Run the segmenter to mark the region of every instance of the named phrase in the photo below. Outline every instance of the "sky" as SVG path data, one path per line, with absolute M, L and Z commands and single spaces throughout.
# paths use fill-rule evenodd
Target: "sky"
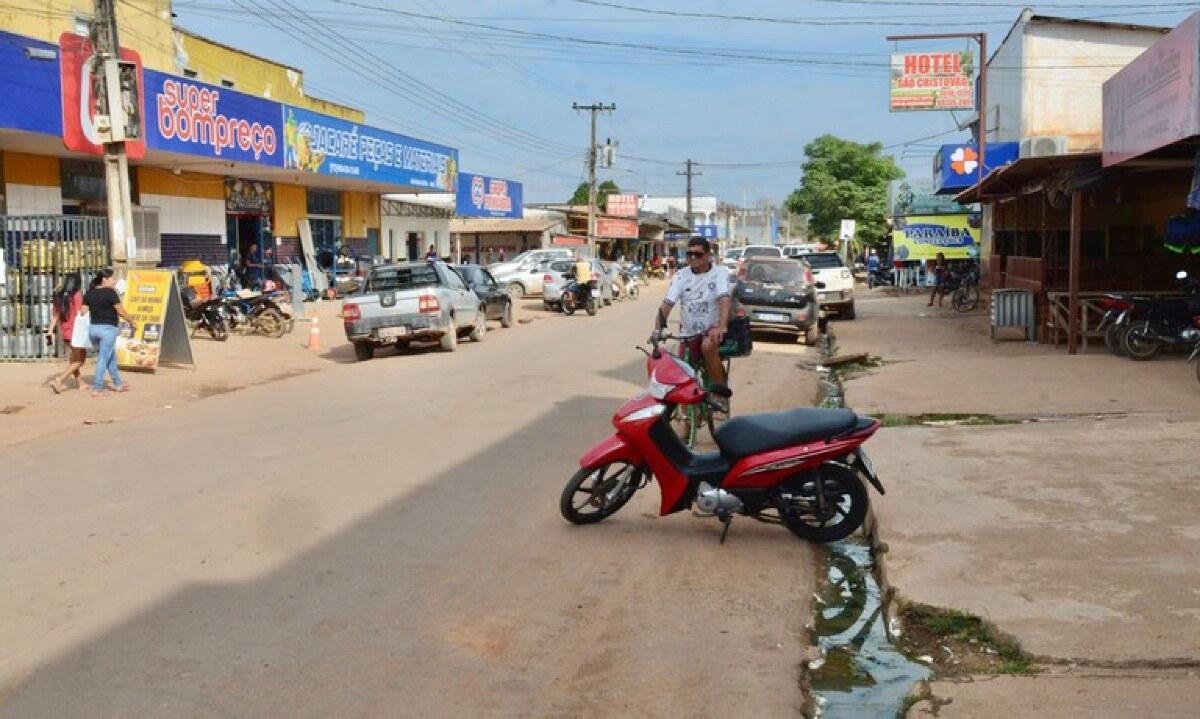
M 969 41 L 888 43 L 887 35 L 986 31 L 993 52 L 1018 16 L 1023 4 L 1009 0 L 816 0 L 723 2 L 714 0 L 174 0 L 176 24 L 216 40 L 303 69 L 307 93 L 364 109 L 368 124 L 459 149 L 460 169 L 524 182 L 526 202 L 565 201 L 585 176 L 590 117 L 571 104 L 615 103 L 616 111 L 599 115 L 598 137 L 619 143 L 615 165 L 598 173 L 629 192 L 682 196 L 684 160 L 699 162 L 693 192 L 737 204 L 783 200 L 799 181 L 806 143 L 825 133 L 886 146 L 910 177 L 929 177 L 935 146 L 967 139 L 950 112 L 888 113 L 888 61 L 892 50 L 968 50 Z M 1042 14 L 1174 27 L 1200 5 L 1172 0 L 1063 0 L 1034 6 Z M 705 18 L 670 13 L 721 15 Z

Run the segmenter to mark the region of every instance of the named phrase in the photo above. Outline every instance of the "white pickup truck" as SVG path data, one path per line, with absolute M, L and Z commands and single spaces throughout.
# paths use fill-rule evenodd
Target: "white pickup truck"
M 850 320 L 855 319 L 855 309 L 854 294 L 855 282 L 853 274 L 844 264 L 837 251 L 800 253 L 794 258 L 806 260 L 811 267 L 815 281 L 818 285 L 818 298 L 821 309 L 835 311 L 839 319 Z
M 342 314 L 346 337 L 353 344 L 357 360 L 371 360 L 376 346 L 394 344 L 403 350 L 414 340 L 439 341 L 443 350 L 454 351 L 461 336 L 468 336 L 474 341 L 481 341 L 486 333 L 486 310 L 482 301 L 453 268 L 440 261 L 389 264 L 372 267 L 362 291 L 344 300 Z

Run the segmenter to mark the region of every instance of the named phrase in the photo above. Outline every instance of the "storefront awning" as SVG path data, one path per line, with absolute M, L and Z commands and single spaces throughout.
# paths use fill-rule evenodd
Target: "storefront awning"
M 1072 187 L 1064 189 L 1077 189 L 1096 180 L 1087 181 L 1094 175 L 1099 180 L 1100 166 L 1100 152 L 1020 159 L 1013 163 L 992 170 L 979 183 L 953 197 L 956 202 L 965 205 L 1002 197 L 1011 197 L 1042 189 L 1044 181 L 1051 178 L 1069 176 Z

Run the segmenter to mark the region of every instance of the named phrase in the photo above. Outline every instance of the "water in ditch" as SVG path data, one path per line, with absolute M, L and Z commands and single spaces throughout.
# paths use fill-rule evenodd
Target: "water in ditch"
M 821 649 L 822 658 L 810 664 L 810 685 L 814 695 L 818 715 L 826 719 L 894 719 L 902 707 L 905 697 L 918 681 L 929 676 L 929 668 L 909 659 L 891 644 L 886 624 L 887 618 L 879 585 L 874 575 L 871 550 L 862 539 L 852 538 L 829 545 L 827 582 L 817 598 L 812 642 Z
M 857 536 L 828 545 L 827 575 L 824 587 L 816 596 L 816 615 L 813 632 L 813 644 L 821 649 L 822 658 L 810 664 L 810 686 L 814 694 L 816 714 L 824 719 L 893 719 L 902 710 L 905 698 L 917 682 L 929 676 L 929 668 L 911 660 L 893 646 L 890 640 L 886 608 L 875 574 L 872 554 L 867 542 Z M 818 367 L 822 407 L 845 407 L 845 394 L 838 372 L 832 368 Z M 824 334 L 820 348 L 823 358 L 833 353 L 833 339 Z

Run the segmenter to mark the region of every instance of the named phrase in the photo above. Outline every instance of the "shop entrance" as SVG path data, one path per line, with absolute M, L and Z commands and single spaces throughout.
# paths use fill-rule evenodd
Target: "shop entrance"
M 422 233 L 416 232 L 409 232 L 407 235 L 406 247 L 407 245 L 407 259 L 411 261 L 416 261 L 422 256 L 422 246 L 423 237 Z
M 274 264 L 274 258 L 270 255 L 273 250 L 265 216 L 256 214 L 227 214 L 227 243 L 231 269 L 237 272 L 244 286 L 254 287 L 264 279 L 263 266 Z M 251 254 L 250 247 L 255 245 L 255 251 Z M 246 271 L 247 264 L 251 266 L 250 272 Z

